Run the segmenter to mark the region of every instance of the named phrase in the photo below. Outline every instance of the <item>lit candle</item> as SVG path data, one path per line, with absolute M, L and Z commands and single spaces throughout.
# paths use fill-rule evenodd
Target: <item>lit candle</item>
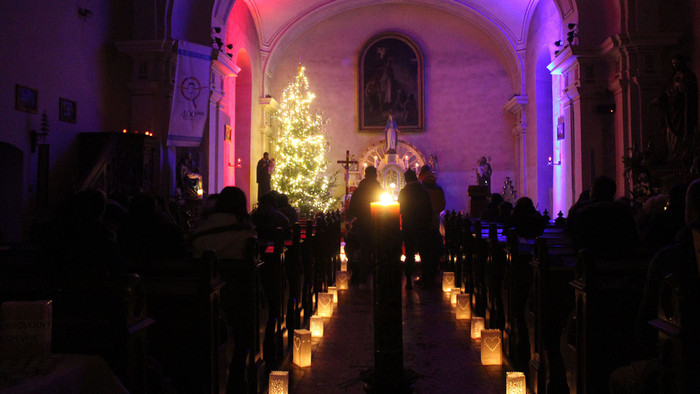
M 506 394 L 526 394 L 526 377 L 524 373 L 516 371 L 506 372 Z
M 318 315 L 312 315 L 310 321 L 310 329 L 312 337 L 314 337 L 318 338 L 323 337 L 324 330 L 323 321 L 323 317 L 322 317 Z
M 271 371 L 269 377 L 269 394 L 287 394 L 288 390 L 289 372 L 287 371 Z
M 336 286 L 329 286 L 328 289 L 328 293 L 332 294 L 333 296 L 333 300 L 334 304 L 337 304 L 338 302 L 338 295 Z
M 500 329 L 487 329 L 481 331 L 481 361 L 482 365 L 502 365 L 502 333 Z
M 400 204 L 392 199 L 390 195 L 386 193 L 384 193 L 381 198 L 381 202 L 370 202 L 370 209 L 372 220 L 375 226 L 375 231 L 382 231 L 398 229 L 400 228 Z
M 470 294 L 458 294 L 456 297 L 456 319 L 471 319 L 470 298 Z
M 481 332 L 484 328 L 484 318 L 482 317 L 472 317 L 471 322 L 471 338 L 473 339 L 477 339 L 481 338 Z

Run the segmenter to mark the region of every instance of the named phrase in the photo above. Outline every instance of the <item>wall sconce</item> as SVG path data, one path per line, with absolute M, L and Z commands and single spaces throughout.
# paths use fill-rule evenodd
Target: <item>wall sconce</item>
M 310 322 L 310 326 L 311 336 L 314 337 L 319 338 L 323 337 L 324 332 L 324 328 L 323 317 L 318 315 L 313 315 L 315 316 L 311 316 Z
M 271 371 L 269 377 L 269 394 L 288 394 L 289 386 L 289 371 Z
M 337 290 L 348 290 L 348 282 L 349 276 L 347 270 L 336 271 L 336 284 Z M 347 269 L 347 260 L 345 263 Z
M 241 163 L 241 158 L 237 158 L 235 167 L 237 168 L 241 168 L 242 164 Z
M 506 373 L 506 394 L 526 394 L 526 375 L 522 372 L 513 371 Z
M 559 159 L 557 163 L 553 162 L 553 159 L 550 155 L 548 158 L 547 165 L 550 166 L 560 166 L 561 164 L 561 159 Z
M 487 329 L 481 331 L 481 365 L 502 365 L 502 334 L 500 329 Z
M 446 293 L 450 293 L 454 287 L 455 280 L 454 276 L 454 272 L 443 272 L 442 290 Z
M 470 298 L 470 294 L 458 294 L 456 297 L 456 319 L 461 320 L 466 319 L 470 319 L 471 317 Z
M 482 317 L 472 317 L 471 322 L 471 328 L 470 332 L 472 340 L 473 339 L 477 339 L 481 338 L 481 331 L 485 328 L 484 323 L 484 318 Z
M 329 286 L 328 289 L 328 293 L 332 294 L 333 296 L 333 303 L 336 304 L 338 303 L 338 294 L 336 286 Z
M 308 330 L 302 329 L 294 330 L 293 349 L 293 363 L 300 367 L 307 367 L 311 365 L 311 332 Z
M 333 311 L 333 295 L 329 293 L 318 293 L 318 315 L 322 317 L 328 317 L 328 318 L 332 317 Z

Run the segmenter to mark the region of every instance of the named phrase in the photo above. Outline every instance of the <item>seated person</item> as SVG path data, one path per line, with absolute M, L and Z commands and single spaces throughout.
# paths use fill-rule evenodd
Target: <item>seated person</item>
M 509 223 L 516 231 L 519 236 L 529 238 L 533 238 L 542 235 L 547 222 L 536 209 L 531 199 L 527 197 L 521 197 L 516 203 L 510 217 Z
M 250 237 L 257 236 L 250 216 L 247 211 L 247 200 L 244 192 L 238 187 L 230 186 L 223 189 L 216 200 L 214 211 L 195 231 L 190 239 L 197 258 L 206 250 L 214 250 L 219 258 L 234 259 L 241 259 L 245 257 L 245 241 Z
M 291 229 L 289 219 L 277 209 L 276 202 L 276 197 L 279 193 L 274 191 L 265 194 L 259 198 L 259 203 L 257 209 L 252 212 L 251 217 L 257 230 L 258 238 L 261 242 L 269 242 L 274 241 L 275 234 L 275 230 L 278 226 L 282 228 L 283 238 L 287 239 L 291 238 Z

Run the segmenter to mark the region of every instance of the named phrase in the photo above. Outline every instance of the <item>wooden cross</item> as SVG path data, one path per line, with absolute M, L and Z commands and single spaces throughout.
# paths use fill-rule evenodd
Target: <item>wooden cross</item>
M 349 174 L 350 164 L 356 164 L 359 162 L 356 160 L 350 160 L 350 157 L 349 150 L 346 150 L 346 156 L 345 160 L 338 160 L 337 163 L 342 164 L 342 165 L 345 170 L 345 195 L 347 196 L 349 193 L 349 186 L 348 188 L 349 180 Z

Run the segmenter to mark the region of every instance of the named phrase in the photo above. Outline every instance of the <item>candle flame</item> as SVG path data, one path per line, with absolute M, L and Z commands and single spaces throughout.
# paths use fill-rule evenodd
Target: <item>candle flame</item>
M 386 193 L 383 193 L 380 198 L 380 202 L 383 204 L 389 204 L 393 202 L 393 199 L 390 194 Z

